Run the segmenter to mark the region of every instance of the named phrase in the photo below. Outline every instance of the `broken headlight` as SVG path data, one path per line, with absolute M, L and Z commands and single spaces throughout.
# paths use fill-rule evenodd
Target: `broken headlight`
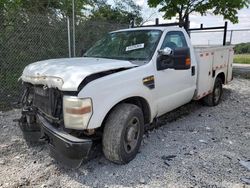
M 92 114 L 92 102 L 90 98 L 80 98 L 72 96 L 64 96 L 63 99 L 63 106 L 64 122 L 65 128 L 80 130 L 83 130 L 87 128 L 87 126 Z

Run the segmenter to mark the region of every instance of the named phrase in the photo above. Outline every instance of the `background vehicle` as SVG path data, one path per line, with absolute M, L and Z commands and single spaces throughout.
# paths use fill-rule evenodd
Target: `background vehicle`
M 27 140 L 44 140 L 48 142 L 53 156 L 66 164 L 76 167 L 89 155 L 97 140 L 102 139 L 103 152 L 108 159 L 119 164 L 124 164 L 132 160 L 136 155 L 140 146 L 145 127 L 150 124 L 158 117 L 193 100 L 202 99 L 208 106 L 216 106 L 220 101 L 222 90 L 222 86 L 232 80 L 233 46 L 207 46 L 193 47 L 186 31 L 180 27 L 165 25 L 152 26 L 126 29 L 109 33 L 106 38 L 96 43 L 82 58 L 60 59 L 55 59 L 38 62 L 31 64 L 24 69 L 22 79 L 25 89 L 22 100 L 23 107 L 22 116 L 19 122 Z

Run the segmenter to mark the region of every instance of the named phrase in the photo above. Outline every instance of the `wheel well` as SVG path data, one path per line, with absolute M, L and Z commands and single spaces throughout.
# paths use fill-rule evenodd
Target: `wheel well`
M 222 81 L 223 84 L 225 84 L 225 76 L 224 72 L 222 72 L 218 74 L 217 77 L 219 77 Z
M 122 103 L 127 103 L 136 105 L 141 108 L 141 109 L 143 113 L 144 119 L 144 123 L 146 124 L 150 123 L 151 118 L 150 115 L 150 108 L 148 103 L 144 98 L 140 97 L 131 97 L 126 99 L 125 99 L 121 101 L 112 107 L 112 108 L 107 114 L 104 119 L 102 123 L 102 126 L 101 127 L 103 128 L 105 124 L 107 118 L 114 108 L 118 105 Z
M 146 124 L 150 123 L 150 108 L 148 103 L 144 98 L 140 97 L 133 97 L 126 99 L 120 102 L 128 103 L 133 104 L 134 104 L 141 108 L 142 111 L 144 116 L 144 123 Z

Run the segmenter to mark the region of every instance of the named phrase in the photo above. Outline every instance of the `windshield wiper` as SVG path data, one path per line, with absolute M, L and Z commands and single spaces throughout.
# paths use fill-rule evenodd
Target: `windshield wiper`
M 134 58 L 130 57 L 132 58 L 125 58 L 128 60 L 141 61 L 146 61 L 148 59 L 144 58 Z

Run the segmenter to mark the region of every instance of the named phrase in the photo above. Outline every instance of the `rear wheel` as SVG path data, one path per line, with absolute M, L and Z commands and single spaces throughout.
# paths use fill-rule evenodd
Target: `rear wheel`
M 204 104 L 208 106 L 214 106 L 218 105 L 221 99 L 223 89 L 222 91 L 222 82 L 221 78 L 217 77 L 215 81 L 214 86 L 212 93 L 211 93 L 205 97 L 203 99 Z
M 106 158 L 113 162 L 120 164 L 126 164 L 134 158 L 138 152 L 140 146 L 144 131 L 144 122 L 142 110 L 137 106 L 133 104 L 128 104 L 124 103 L 117 106 L 113 110 L 107 119 L 104 129 L 103 138 L 102 145 L 103 143 L 103 151 Z

